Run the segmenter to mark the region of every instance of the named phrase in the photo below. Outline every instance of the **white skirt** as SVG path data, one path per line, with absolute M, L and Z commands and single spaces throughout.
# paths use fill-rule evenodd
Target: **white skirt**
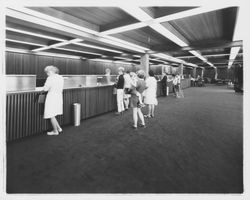
M 45 105 L 44 114 L 44 118 L 46 119 L 54 117 L 58 115 L 62 115 L 63 113 L 63 100 L 62 93 L 58 93 L 48 92 L 47 97 L 46 95 Z

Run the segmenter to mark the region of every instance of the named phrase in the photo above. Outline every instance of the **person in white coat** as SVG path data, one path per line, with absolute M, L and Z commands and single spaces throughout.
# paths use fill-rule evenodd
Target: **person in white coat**
M 151 69 L 149 72 L 149 76 L 146 80 L 146 85 L 145 96 L 144 103 L 148 105 L 148 114 L 144 116 L 148 118 L 154 117 L 155 104 L 156 106 L 158 103 L 156 96 L 157 88 L 157 81 L 155 77 L 154 78 L 154 73 Z
M 49 132 L 47 132 L 47 135 L 59 135 L 59 132 L 62 132 L 62 129 L 59 124 L 56 118 L 57 115 L 62 115 L 63 113 L 63 98 L 62 94 L 63 90 L 63 85 L 64 81 L 62 76 L 58 74 L 59 72 L 58 68 L 54 66 L 47 66 L 44 71 L 47 73 L 48 77 L 43 88 L 44 91 L 48 91 L 45 102 L 44 115 L 44 119 L 50 119 L 53 129 L 53 131 Z

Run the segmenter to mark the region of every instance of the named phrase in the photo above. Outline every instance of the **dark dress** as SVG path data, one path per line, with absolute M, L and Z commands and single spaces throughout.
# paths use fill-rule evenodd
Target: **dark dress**
M 162 90 L 163 96 L 166 96 L 166 92 L 167 82 L 167 77 L 165 74 L 161 81 L 162 85 Z
M 130 106 L 133 108 L 138 107 L 139 99 L 140 98 L 136 95 L 136 91 L 138 91 L 141 95 L 146 88 L 146 82 L 142 79 L 138 79 L 137 86 L 137 87 L 132 89 L 131 93 L 131 97 Z

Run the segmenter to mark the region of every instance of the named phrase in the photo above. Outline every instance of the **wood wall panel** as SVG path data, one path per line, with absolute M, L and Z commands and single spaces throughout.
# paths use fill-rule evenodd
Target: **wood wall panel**
M 46 74 L 44 72 L 44 68 L 48 65 L 54 65 L 58 67 L 60 71 L 60 74 L 105 74 L 105 68 L 111 68 L 111 74 L 118 74 L 118 67 L 124 67 L 126 70 L 135 71 L 134 69 L 135 67 L 131 64 L 122 64 L 97 61 L 89 60 L 85 60 L 65 58 L 54 57 L 20 53 L 6 52 L 6 74 L 36 74 L 38 79 L 46 78 Z

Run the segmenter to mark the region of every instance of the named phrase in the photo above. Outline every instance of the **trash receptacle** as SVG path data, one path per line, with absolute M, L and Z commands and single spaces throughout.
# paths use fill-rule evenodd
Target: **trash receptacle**
M 81 114 L 81 105 L 79 103 L 75 103 L 73 104 L 74 114 L 74 126 L 79 126 L 80 124 L 81 115 L 80 117 Z

